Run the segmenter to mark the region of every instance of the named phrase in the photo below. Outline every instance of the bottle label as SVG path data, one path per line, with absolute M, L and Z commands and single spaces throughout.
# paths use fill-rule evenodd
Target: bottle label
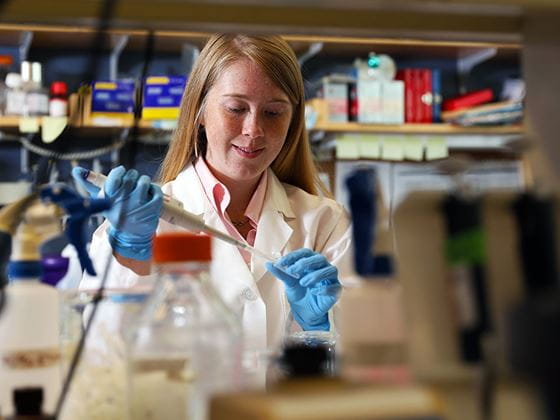
M 30 115 L 48 115 L 49 109 L 49 99 L 47 95 L 42 93 L 36 92 L 29 92 L 26 97 L 26 103 L 29 116 Z
M 59 348 L 46 348 L 44 349 L 37 349 L 21 350 L 5 351 L 0 354 L 3 365 L 10 369 L 17 370 L 43 368 L 51 367 L 59 363 L 61 357 Z
M 19 91 L 8 91 L 6 98 L 6 112 L 5 110 L 6 115 L 22 115 L 25 103 L 25 96 L 23 92 Z
M 49 103 L 49 115 L 53 117 L 63 117 L 67 116 L 68 112 L 68 104 L 66 100 L 60 99 L 51 99 Z

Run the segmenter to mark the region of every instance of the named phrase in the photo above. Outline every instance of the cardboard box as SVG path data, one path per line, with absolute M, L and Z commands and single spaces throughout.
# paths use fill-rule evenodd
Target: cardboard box
M 177 119 L 179 115 L 180 106 L 184 90 L 187 82 L 187 78 L 182 76 L 159 76 L 157 77 L 147 77 L 145 85 L 143 99 L 142 118 L 148 120 L 166 119 L 171 120 Z

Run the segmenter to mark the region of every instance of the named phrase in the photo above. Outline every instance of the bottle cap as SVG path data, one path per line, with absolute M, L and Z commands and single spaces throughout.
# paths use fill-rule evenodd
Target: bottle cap
M 8 74 L 7 73 L 5 82 L 8 87 L 13 89 L 21 87 L 22 81 L 21 75 L 18 73 L 13 72 Z
M 32 62 L 31 65 L 31 79 L 36 85 L 40 87 L 42 84 L 42 67 L 41 63 L 37 62 Z
M 13 57 L 9 55 L 0 55 L 0 66 L 11 66 L 13 63 Z
M 43 271 L 41 280 L 44 283 L 54 286 L 65 276 L 68 270 L 69 264 L 69 258 L 61 256 L 44 256 L 41 261 Z
M 50 90 L 51 95 L 58 96 L 66 96 L 68 93 L 68 88 L 66 83 L 62 81 L 56 81 L 51 83 Z
M 159 234 L 153 238 L 153 257 L 155 263 L 177 262 L 190 261 L 211 261 L 211 238 L 206 235 L 197 235 L 185 232 L 170 232 Z
M 18 388 L 13 391 L 13 399 L 16 415 L 41 415 L 42 411 L 43 395 L 43 389 L 40 387 L 30 387 L 26 388 Z
M 32 81 L 32 63 L 28 61 L 24 61 L 22 62 L 21 63 L 21 68 L 20 72 L 21 74 L 21 78 L 23 82 L 27 82 Z

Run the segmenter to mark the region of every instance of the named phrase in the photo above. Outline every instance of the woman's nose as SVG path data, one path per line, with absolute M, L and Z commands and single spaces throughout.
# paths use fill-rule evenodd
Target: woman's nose
M 261 119 L 257 113 L 248 113 L 244 121 L 243 128 L 243 135 L 244 135 L 250 138 L 257 138 L 263 136 L 264 132 Z

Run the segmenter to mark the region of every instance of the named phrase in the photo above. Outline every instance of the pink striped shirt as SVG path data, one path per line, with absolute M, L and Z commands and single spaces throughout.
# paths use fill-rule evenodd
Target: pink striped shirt
M 251 229 L 245 239 L 233 225 L 226 210 L 230 203 L 231 199 L 230 193 L 224 184 L 221 183 L 213 174 L 204 159 L 200 156 L 194 164 L 194 168 L 201 183 L 204 191 L 209 201 L 225 226 L 230 235 L 239 240 L 246 241 L 249 245 L 253 246 L 255 241 L 259 218 L 263 207 L 267 184 L 267 170 L 263 173 L 259 181 L 256 189 L 245 211 L 244 215 L 248 218 Z M 246 263 L 249 264 L 251 260 L 251 254 L 245 250 L 239 249 Z

